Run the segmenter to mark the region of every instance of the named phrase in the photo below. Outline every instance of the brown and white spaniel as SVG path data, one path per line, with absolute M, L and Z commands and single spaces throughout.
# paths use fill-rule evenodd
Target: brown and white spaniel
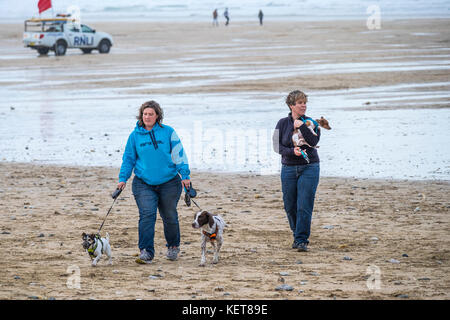
M 223 232 L 226 225 L 222 217 L 218 215 L 214 215 L 206 211 L 200 211 L 196 213 L 192 227 L 196 229 L 201 229 L 202 233 L 201 244 L 201 259 L 200 266 L 205 266 L 206 260 L 206 243 L 209 242 L 211 243 L 214 249 L 214 255 L 212 263 L 217 264 L 219 260 L 219 252 L 221 247 L 223 243 Z

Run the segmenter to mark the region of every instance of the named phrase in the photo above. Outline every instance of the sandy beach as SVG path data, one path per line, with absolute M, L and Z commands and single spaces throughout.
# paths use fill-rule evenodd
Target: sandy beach
M 191 227 L 194 211 L 181 201 L 178 206 L 182 239 L 180 258 L 175 262 L 167 260 L 161 218 L 157 220 L 155 240 L 156 256 L 152 265 L 136 265 L 138 212 L 129 185 L 123 192 L 103 228 L 102 233 L 109 232 L 113 253 L 113 265 L 109 267 L 103 259 L 95 269 L 90 266 L 90 259 L 81 246 L 81 232 L 96 232 L 112 202 L 109 194 L 115 183 L 118 169 L 99 167 L 36 166 L 27 164 L 1 163 L 0 168 L 2 186 L 0 191 L 1 221 L 0 299 L 274 299 L 449 299 L 449 199 L 450 183 L 444 182 L 388 181 L 356 179 L 321 178 L 317 194 L 309 253 L 300 253 L 291 249 L 292 239 L 283 208 L 280 182 L 277 176 L 193 173 L 192 178 L 198 190 L 197 203 L 204 209 L 222 215 L 228 224 L 220 264 L 211 265 L 212 253 L 207 253 L 208 262 L 205 268 L 198 267 L 200 257 L 199 232 Z M 76 269 L 80 277 L 80 287 L 74 289 L 73 274 Z M 293 287 L 293 291 L 276 291 L 283 282 Z
M 0 168 L 0 255 L 0 299 L 404 299 L 450 299 L 450 218 L 448 145 L 443 143 L 448 135 L 450 24 L 449 19 L 383 20 L 381 30 L 368 30 L 364 21 L 268 22 L 262 28 L 254 22 L 241 22 L 218 28 L 204 23 L 140 23 L 85 22 L 97 29 L 111 33 L 116 41 L 110 55 L 85 54 L 73 49 L 64 57 L 38 57 L 35 52 L 21 46 L 23 24 L 3 24 L 0 33 L 0 110 L 2 145 Z M 161 218 L 157 221 L 155 238 L 156 254 L 154 264 L 144 266 L 136 264 L 138 211 L 129 184 L 118 200 L 102 231 L 110 233 L 114 264 L 109 267 L 103 259 L 94 270 L 81 245 L 81 233 L 97 231 L 112 202 L 110 195 L 115 187 L 122 153 L 128 132 L 117 124 L 134 118 L 139 103 L 152 96 L 166 98 L 167 116 L 177 129 L 192 125 L 191 118 L 183 122 L 190 112 L 207 123 L 218 113 L 223 120 L 233 111 L 219 101 L 228 97 L 251 96 L 241 120 L 269 117 L 274 121 L 288 113 L 280 97 L 299 87 L 328 103 L 333 103 L 333 109 L 321 109 L 334 120 L 334 133 L 324 135 L 320 151 L 323 168 L 340 161 L 339 155 L 328 156 L 337 135 L 351 141 L 348 132 L 338 130 L 361 122 L 361 133 L 377 125 L 376 136 L 387 126 L 399 131 L 398 136 L 411 138 L 398 144 L 415 155 L 419 141 L 422 153 L 443 158 L 422 172 L 433 174 L 433 180 L 353 178 L 321 176 L 313 215 L 310 252 L 300 253 L 291 249 L 292 239 L 283 207 L 280 181 L 278 174 L 220 173 L 193 170 L 192 179 L 198 191 L 198 203 L 205 209 L 223 216 L 227 225 L 220 264 L 207 266 L 199 272 L 200 250 L 200 233 L 190 227 L 195 211 L 180 201 L 178 205 L 182 240 L 180 257 L 175 263 L 166 259 Z M 360 163 L 378 165 L 376 174 L 391 166 L 384 157 L 376 158 L 369 153 L 380 146 L 360 146 L 353 141 L 347 146 L 371 155 L 369 160 L 362 158 Z M 202 101 L 204 95 L 212 104 L 201 111 L 181 109 L 184 97 L 191 97 L 186 104 Z M 427 158 L 412 159 L 409 155 L 399 166 L 421 168 L 430 164 Z M 424 144 L 414 136 L 414 125 L 421 126 L 419 132 L 439 132 Z M 128 118 L 113 108 L 94 111 L 97 104 L 120 104 L 128 111 Z M 431 117 L 435 126 L 445 130 L 431 130 L 414 116 L 415 112 Z M 254 104 L 263 105 L 273 100 L 281 109 L 253 113 Z M 292 291 L 276 290 L 283 283 L 292 286 Z M 355 171 L 359 167 L 344 155 L 344 159 Z M 111 112 L 111 121 L 102 122 L 106 111 Z M 360 120 L 371 117 L 370 125 Z M 25 124 L 26 130 L 12 130 Z M 77 105 L 76 112 L 66 106 Z M 66 164 L 73 159 L 78 165 Z

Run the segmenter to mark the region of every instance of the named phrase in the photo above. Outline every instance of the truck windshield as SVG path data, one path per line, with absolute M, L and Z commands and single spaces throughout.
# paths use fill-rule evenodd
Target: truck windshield
M 81 25 L 82 32 L 87 33 L 94 33 L 94 30 L 89 27 L 85 25 Z

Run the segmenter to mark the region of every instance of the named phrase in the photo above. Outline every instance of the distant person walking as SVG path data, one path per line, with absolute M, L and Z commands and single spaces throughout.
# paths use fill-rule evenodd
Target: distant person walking
M 225 26 L 226 24 L 226 27 L 229 23 L 229 19 L 230 21 L 229 17 L 228 8 L 226 8 L 224 12 L 224 16 L 226 20 Z
M 213 12 L 213 26 L 217 26 L 219 25 L 218 22 L 218 13 L 216 8 Z
M 263 14 L 262 10 L 260 10 L 258 15 L 261 27 L 263 24 L 263 18 L 264 14 Z

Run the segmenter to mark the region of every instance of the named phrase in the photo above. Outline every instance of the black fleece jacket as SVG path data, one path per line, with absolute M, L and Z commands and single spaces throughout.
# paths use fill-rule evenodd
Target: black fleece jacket
M 304 165 L 308 162 L 301 156 L 296 156 L 294 152 L 294 145 L 292 139 L 294 128 L 294 122 L 291 113 L 289 113 L 288 117 L 280 119 L 277 124 L 275 130 L 273 137 L 273 147 L 275 152 L 279 153 L 282 157 L 281 162 L 285 165 Z M 312 133 L 304 122 L 299 128 L 304 138 L 309 145 L 316 146 L 319 142 L 321 133 L 319 127 L 318 129 L 317 136 Z M 300 148 L 305 151 L 309 157 L 310 163 L 320 162 L 317 149 L 304 145 Z M 305 115 L 298 118 L 303 120 L 312 119 Z

